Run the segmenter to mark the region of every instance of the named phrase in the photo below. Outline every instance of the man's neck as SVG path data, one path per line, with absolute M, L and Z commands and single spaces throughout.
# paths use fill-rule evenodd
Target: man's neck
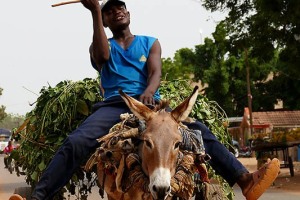
M 123 49 L 127 49 L 130 45 L 132 42 L 134 38 L 134 35 L 130 32 L 129 28 L 128 30 L 125 30 L 121 32 L 115 33 L 113 34 L 113 38 Z
M 113 32 L 113 38 L 118 41 L 120 40 L 123 41 L 121 40 L 126 40 L 128 38 L 133 37 L 133 34 L 131 33 L 129 28 L 125 29 L 121 31 L 117 31 Z

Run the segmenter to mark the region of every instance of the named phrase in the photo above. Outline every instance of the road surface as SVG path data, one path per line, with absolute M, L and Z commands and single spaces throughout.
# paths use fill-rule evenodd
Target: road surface
M 13 172 L 11 175 L 8 170 L 4 168 L 4 166 L 3 159 L 4 155 L 0 155 L 0 200 L 8 200 L 9 198 L 14 192 L 16 188 L 24 187 L 28 187 L 28 186 L 25 181 L 25 176 L 21 176 L 19 177 Z M 281 190 L 274 187 L 269 188 L 266 192 L 259 200 L 299 200 L 300 198 L 300 188 L 299 188 L 298 192 L 292 192 L 285 190 Z M 88 200 L 100 200 L 101 198 L 98 194 L 98 189 L 99 188 L 95 187 L 94 188 L 91 195 L 89 195 Z M 237 186 L 234 186 L 235 196 L 234 200 L 241 200 L 245 199 Z M 74 196 L 69 200 L 75 200 Z M 106 198 L 103 200 L 107 200 Z M 26 199 L 29 200 L 31 199 Z

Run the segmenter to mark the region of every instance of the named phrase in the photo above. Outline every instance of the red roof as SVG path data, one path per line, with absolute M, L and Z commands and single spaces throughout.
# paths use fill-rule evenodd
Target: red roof
M 268 125 L 268 124 L 274 127 L 300 127 L 300 111 L 269 111 L 265 112 L 253 112 L 252 115 L 253 126 L 264 125 Z

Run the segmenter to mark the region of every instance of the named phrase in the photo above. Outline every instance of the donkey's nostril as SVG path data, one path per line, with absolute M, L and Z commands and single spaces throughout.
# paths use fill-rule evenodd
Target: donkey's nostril
M 153 185 L 153 191 L 157 192 L 157 189 L 155 185 Z
M 166 187 L 168 186 L 158 186 L 158 187 L 154 185 L 153 188 L 153 190 L 156 194 L 158 200 L 162 200 L 166 198 L 166 196 L 170 193 L 171 189 L 171 187 L 170 186 Z
M 171 192 L 171 188 L 170 185 L 167 191 L 167 193 Z

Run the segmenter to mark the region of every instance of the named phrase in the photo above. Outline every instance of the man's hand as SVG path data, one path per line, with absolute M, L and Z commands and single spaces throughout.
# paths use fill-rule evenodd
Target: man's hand
M 154 105 L 155 103 L 155 101 L 153 97 L 153 93 L 147 91 L 143 91 L 145 92 L 140 96 L 139 100 L 144 104 L 147 105 Z
M 81 0 L 81 2 L 84 6 L 85 7 L 92 12 L 94 11 L 98 11 L 102 9 L 100 9 L 99 1 L 97 0 Z

